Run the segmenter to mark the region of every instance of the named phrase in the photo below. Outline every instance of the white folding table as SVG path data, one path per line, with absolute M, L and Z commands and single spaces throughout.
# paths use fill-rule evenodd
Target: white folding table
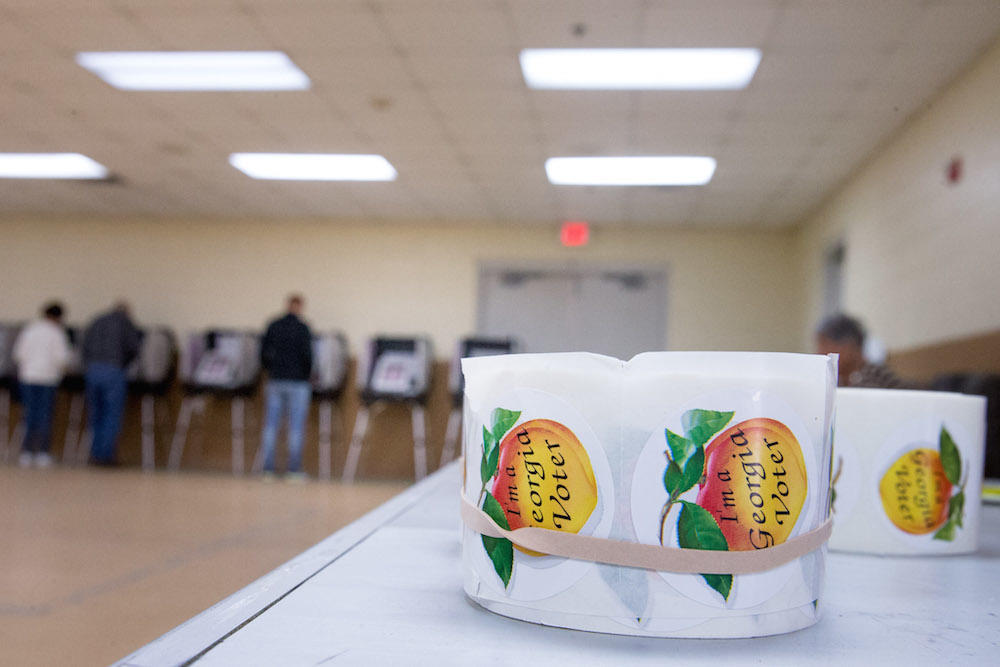
M 456 461 L 250 585 L 125 658 L 118 665 L 139 667 L 174 664 L 221 665 L 629 665 L 662 665 L 666 660 L 685 665 L 775 664 L 996 664 L 1000 657 L 1000 505 L 984 506 L 981 548 L 975 555 L 950 557 L 875 557 L 830 553 L 822 607 L 825 615 L 817 625 L 794 633 L 757 639 L 702 640 L 645 638 L 596 634 L 541 626 L 493 615 L 466 599 L 461 587 L 458 500 L 460 470 Z

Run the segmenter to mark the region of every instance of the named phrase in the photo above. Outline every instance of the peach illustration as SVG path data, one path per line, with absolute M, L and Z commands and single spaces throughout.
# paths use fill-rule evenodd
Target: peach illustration
M 511 530 L 529 526 L 576 533 L 585 525 L 597 504 L 597 487 L 591 462 L 585 449 L 573 432 L 558 422 L 545 419 L 535 419 L 517 425 L 501 440 L 498 471 L 491 493 L 500 503 Z
M 944 525 L 948 518 L 952 486 L 946 475 L 939 452 L 931 449 L 919 448 L 907 452 L 896 460 L 881 479 L 879 486 L 880 498 L 886 514 L 893 524 L 907 533 L 918 535 L 930 533 Z
M 765 418 L 754 418 L 732 426 L 715 437 L 705 450 L 705 472 L 696 503 L 712 514 L 723 534 L 730 550 L 761 549 L 785 542 L 791 533 L 802 510 L 808 489 L 806 470 L 800 445 L 788 427 L 776 420 Z

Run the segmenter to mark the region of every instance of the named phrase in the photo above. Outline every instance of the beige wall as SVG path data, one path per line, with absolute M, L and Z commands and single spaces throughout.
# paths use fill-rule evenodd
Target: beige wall
M 449 227 L 431 225 L 381 226 L 304 221 L 131 220 L 115 221 L 47 219 L 0 222 L 0 320 L 29 318 L 43 300 L 56 296 L 66 301 L 72 322 L 82 322 L 119 295 L 130 300 L 141 323 L 165 323 L 180 331 L 195 327 L 226 325 L 258 328 L 279 309 L 287 292 L 300 289 L 307 296 L 307 315 L 315 326 L 344 328 L 354 348 L 374 332 L 427 332 L 433 337 L 439 357 L 450 357 L 457 338 L 475 329 L 478 266 L 480 261 L 634 263 L 668 269 L 667 339 L 670 349 L 793 349 L 799 342 L 800 303 L 798 267 L 789 260 L 797 241 L 791 232 L 713 232 L 595 229 L 589 247 L 571 250 L 560 247 L 555 228 L 483 226 Z
M 1000 42 L 909 124 L 802 228 L 800 249 L 805 292 L 803 345 L 808 345 L 809 330 L 818 320 L 822 306 L 821 266 L 824 252 L 836 239 L 844 239 L 847 249 L 844 291 L 845 310 L 864 318 L 871 331 L 884 340 L 891 351 L 1000 329 Z M 956 186 L 946 183 L 945 167 L 955 154 L 964 157 L 965 176 Z

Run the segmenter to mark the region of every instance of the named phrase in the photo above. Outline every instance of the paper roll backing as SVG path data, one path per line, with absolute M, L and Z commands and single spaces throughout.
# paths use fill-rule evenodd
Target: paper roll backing
M 843 388 L 837 390 L 833 474 L 833 503 L 834 529 L 829 548 L 844 551 L 892 555 L 922 555 L 971 553 L 977 549 L 985 442 L 986 398 L 941 392 L 887 389 Z
M 532 526 L 597 538 L 684 549 L 762 551 L 812 531 L 826 522 L 830 498 L 831 429 L 836 378 L 836 359 L 817 355 L 679 352 L 642 354 L 627 362 L 585 353 L 488 357 L 462 360 L 466 383 L 463 448 L 465 497 L 506 531 Z M 749 637 L 782 633 L 809 626 L 818 620 L 825 547 L 769 570 L 744 574 L 681 574 L 551 556 L 515 546 L 507 539 L 486 537 L 466 526 L 463 531 L 464 590 L 475 602 L 496 613 L 541 624 L 619 634 L 686 637 Z

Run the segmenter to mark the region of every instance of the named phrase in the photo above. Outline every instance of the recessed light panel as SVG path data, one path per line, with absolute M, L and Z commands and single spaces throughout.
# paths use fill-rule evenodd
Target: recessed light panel
M 0 153 L 0 178 L 43 179 L 103 179 L 108 177 L 109 172 L 103 165 L 84 155 L 77 153 Z
M 397 173 L 395 169 L 383 156 L 359 154 L 306 154 L 284 153 L 234 153 L 229 156 L 230 164 L 250 177 L 260 179 L 292 180 L 345 181 L 391 181 L 396 179 Z
M 165 91 L 301 90 L 310 88 L 310 80 L 290 59 L 285 53 L 279 51 L 147 52 L 83 52 L 76 55 L 76 62 L 116 88 L 127 90 Z
M 638 157 L 561 157 L 548 159 L 545 164 L 546 173 L 551 183 L 560 185 L 668 186 L 706 185 L 714 174 L 716 162 L 713 158 L 700 156 L 642 156 Z
M 689 48 L 685 49 L 526 49 L 521 51 L 520 61 L 525 81 L 529 87 L 538 89 L 693 90 L 746 88 L 753 76 L 761 58 L 760 50 L 747 48 Z

